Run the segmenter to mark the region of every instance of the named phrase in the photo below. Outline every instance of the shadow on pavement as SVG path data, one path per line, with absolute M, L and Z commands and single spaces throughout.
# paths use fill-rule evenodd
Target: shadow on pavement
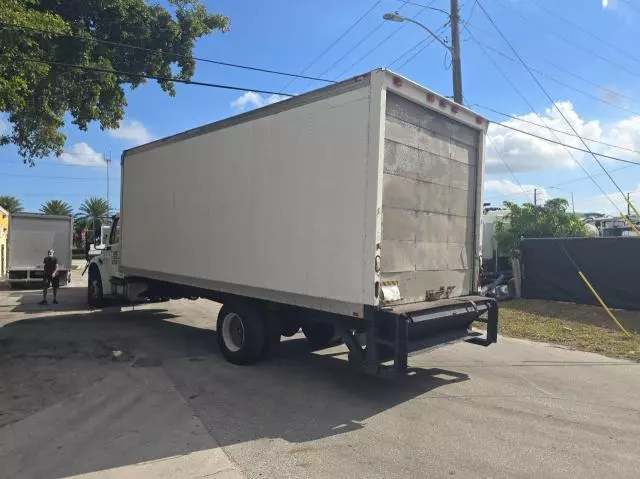
M 70 405 L 47 427 L 38 427 L 36 411 L 27 411 L 23 417 L 14 416 L 12 426 L 0 428 L 0 447 L 12 446 L 7 428 L 20 425 L 26 428 L 31 420 L 39 438 L 25 438 L 25 450 L 31 450 L 39 443 L 50 445 L 68 436 L 70 443 L 59 446 L 80 448 L 87 458 L 60 462 L 50 470 L 63 477 L 188 454 L 214 447 L 215 443 L 191 440 L 194 433 L 175 432 L 195 414 L 200 421 L 188 428 L 196 430 L 200 423 L 222 447 L 262 439 L 279 439 L 294 443 L 303 443 L 366 428 L 368 419 L 441 386 L 467 380 L 466 374 L 440 369 L 415 369 L 410 376 L 391 381 L 364 375 L 353 370 L 340 354 L 311 354 L 305 340 L 296 337 L 283 342 L 276 358 L 257 365 L 241 367 L 229 364 L 219 355 L 214 331 L 178 323 L 179 317 L 161 309 L 145 309 L 137 311 L 106 311 L 83 314 L 50 316 L 13 322 L 0 329 L 0 363 L 5 372 L 23 371 L 25 381 L 38 381 L 43 398 L 38 408 L 55 407 L 65 399 Z M 48 396 L 46 385 L 59 377 L 45 368 L 29 379 L 29 369 L 18 365 L 34 360 L 44 360 L 53 368 L 66 368 L 75 358 L 84 366 L 102 367 L 103 392 L 80 394 L 72 388 L 68 398 L 61 393 Z M 0 394 L 0 409 L 11 408 L 13 378 Z M 20 450 L 12 456 L 14 470 L 18 465 Z M 34 461 L 48 457 L 36 449 Z M 178 424 L 183 406 L 189 413 Z M 92 421 L 105 432 L 90 430 Z M 408 410 L 403 413 L 421 415 L 420 411 Z M 89 435 L 95 442 L 84 439 L 82 434 Z

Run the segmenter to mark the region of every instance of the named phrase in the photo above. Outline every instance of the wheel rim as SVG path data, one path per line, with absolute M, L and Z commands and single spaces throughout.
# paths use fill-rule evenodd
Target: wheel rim
M 224 317 L 222 327 L 222 338 L 225 345 L 231 352 L 237 352 L 242 348 L 244 341 L 244 327 L 242 319 L 237 313 L 229 313 Z

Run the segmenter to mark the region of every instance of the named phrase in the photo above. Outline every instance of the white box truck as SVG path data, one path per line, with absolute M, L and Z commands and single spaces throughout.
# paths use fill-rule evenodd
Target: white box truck
M 121 217 L 115 218 L 106 249 L 89 265 L 89 302 L 97 306 L 104 297 L 124 297 L 132 301 L 192 297 L 208 298 L 223 303 L 217 322 L 218 343 L 226 360 L 240 364 L 255 362 L 269 353 L 282 335 L 293 335 L 301 328 L 314 347 L 321 347 L 338 337 L 348 345 L 350 361 L 371 373 L 406 371 L 408 352 L 475 335 L 469 325 L 487 312 L 487 336 L 475 342 L 487 345 L 497 340 L 497 306 L 493 300 L 478 295 L 482 199 L 483 150 L 487 119 L 388 70 L 375 71 L 265 107 L 125 151 L 122 156 Z
M 72 244 L 73 218 L 69 216 L 48 215 L 37 213 L 14 213 L 10 215 L 8 234 L 8 281 L 13 288 L 26 287 L 41 285 L 43 281 L 44 267 L 43 261 L 49 249 L 53 248 L 59 263 L 60 284 L 64 285 L 69 282 L 72 265 Z

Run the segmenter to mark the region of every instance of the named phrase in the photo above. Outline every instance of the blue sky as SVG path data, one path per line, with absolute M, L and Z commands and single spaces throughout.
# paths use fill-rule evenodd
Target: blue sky
M 307 70 L 305 74 L 339 80 L 376 67 L 388 66 L 444 95 L 451 95 L 451 75 L 444 49 L 435 42 L 407 62 L 416 50 L 409 50 L 425 38 L 425 32 L 415 25 L 382 22 L 382 13 L 397 10 L 437 30 L 447 21 L 443 14 L 415 5 L 430 5 L 432 0 L 362 0 L 317 2 L 284 0 L 258 2 L 243 0 L 205 1 L 210 10 L 231 16 L 231 32 L 205 38 L 197 43 L 194 54 L 211 59 L 298 73 L 306 67 L 368 9 L 376 6 L 355 28 Z M 544 86 L 582 136 L 640 151 L 640 94 L 638 90 L 640 55 L 633 52 L 640 32 L 640 0 L 534 0 L 485 0 L 481 2 L 516 49 L 537 72 Z M 45 199 L 62 199 L 77 207 L 86 196 L 107 196 L 107 172 L 102 159 L 110 155 L 114 160 L 110 171 L 110 201 L 118 207 L 119 158 L 123 149 L 233 115 L 239 111 L 274 101 L 276 97 L 178 84 L 173 98 L 163 93 L 153 80 L 129 94 L 126 115 L 119 131 L 102 132 L 96 124 L 82 133 L 69 124 L 66 128 L 68 153 L 59 159 L 41 160 L 34 169 L 23 166 L 13 147 L 0 147 L 0 193 L 18 196 L 28 211 L 36 211 Z M 538 187 L 542 197 L 556 196 L 569 197 L 573 191 L 577 210 L 616 211 L 591 181 L 579 179 L 586 176 L 562 148 L 503 128 L 492 126 L 487 151 L 486 201 L 497 204 L 504 200 L 531 201 L 531 188 Z M 462 17 L 470 31 L 462 30 L 463 91 L 466 104 L 485 106 L 538 123 L 542 121 L 497 70 L 477 44 L 476 39 L 551 127 L 568 132 L 567 126 L 523 68 L 505 56 L 514 56 L 473 0 L 460 0 Z M 199 63 L 194 80 L 242 86 L 249 88 L 300 93 L 323 84 L 306 80 L 291 81 L 284 77 Z M 604 164 L 623 190 L 635 193 L 640 203 L 640 167 L 603 159 Z M 617 190 L 590 157 L 576 151 L 576 157 L 620 208 L 624 207 Z M 475 107 L 479 113 L 523 130 L 553 138 L 549 131 Z M 640 154 L 590 142 L 593 150 L 640 163 Z M 581 147 L 579 139 L 558 133 L 560 140 Z M 449 0 L 435 0 L 431 6 L 448 9 Z M 558 16 L 572 20 L 580 29 L 563 22 Z

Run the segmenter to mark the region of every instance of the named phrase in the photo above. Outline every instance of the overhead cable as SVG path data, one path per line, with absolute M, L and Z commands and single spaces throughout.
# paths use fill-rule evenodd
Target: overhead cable
M 58 36 L 72 38 L 85 41 L 93 41 L 97 43 L 109 45 L 157 54 L 165 57 L 178 58 L 192 58 L 193 60 L 229 67 L 278 75 L 311 80 L 333 83 L 333 81 L 328 79 L 315 77 L 263 68 L 252 66 L 244 65 L 195 56 L 188 57 L 188 56 L 159 49 L 153 49 L 125 43 L 99 39 L 92 36 L 83 36 L 68 34 L 58 33 L 36 28 L 23 26 L 0 21 L 0 27 L 7 28 L 5 27 L 31 31 Z
M 103 73 L 156 80 L 162 82 L 173 82 L 191 85 L 211 87 L 214 88 L 241 91 L 277 95 L 289 97 L 294 96 L 287 93 L 256 89 L 230 85 L 218 84 L 168 77 L 124 71 L 98 67 L 87 66 L 62 62 L 42 60 L 32 58 L 16 56 L 17 60 L 50 65 L 98 73 Z M 9 56 L 5 54 L 4 57 Z
M 613 184 L 614 184 L 629 206 L 633 209 L 636 216 L 640 216 L 637 210 L 612 176 L 608 172 L 586 142 L 581 137 L 573 125 L 567 118 L 563 111 L 557 105 L 540 81 L 527 64 L 500 29 L 484 7 L 481 1 L 478 0 L 478 6 L 482 11 L 504 41 L 509 47 L 513 53 L 523 65 L 533 80 L 558 112 L 574 133 L 580 140 L 591 155 Z

